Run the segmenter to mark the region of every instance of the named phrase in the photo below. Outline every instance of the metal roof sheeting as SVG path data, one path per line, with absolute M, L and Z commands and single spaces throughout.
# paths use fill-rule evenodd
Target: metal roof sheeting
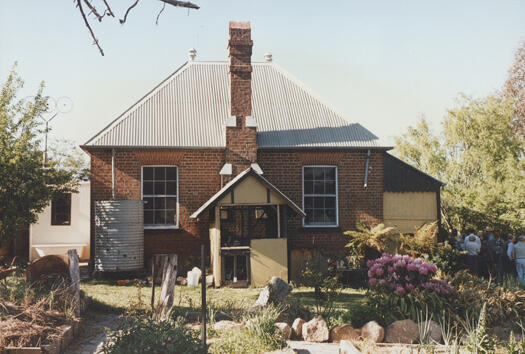
M 439 191 L 441 186 L 445 185 L 444 183 L 405 162 L 385 152 L 383 161 L 384 185 L 384 191 L 393 192 L 408 192 Z
M 230 95 L 229 68 L 227 62 L 200 62 L 192 61 L 185 64 L 85 144 L 86 147 L 198 148 L 225 148 L 225 124 L 230 115 Z M 257 122 L 258 148 L 389 148 L 381 143 L 377 137 L 358 123 L 350 123 L 324 103 L 306 88 L 273 62 L 253 63 L 252 86 L 252 117 Z

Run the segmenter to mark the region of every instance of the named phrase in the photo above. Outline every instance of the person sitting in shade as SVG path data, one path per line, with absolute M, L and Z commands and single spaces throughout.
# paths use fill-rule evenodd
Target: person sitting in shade
M 514 245 L 512 253 L 516 266 L 517 275 L 520 283 L 525 286 L 525 234 L 518 237 L 518 242 Z
M 465 238 L 465 249 L 467 252 L 467 265 L 471 274 L 475 275 L 479 275 L 478 267 L 479 255 L 481 248 L 481 241 L 479 237 L 474 234 L 473 230 L 469 230 L 469 234 Z

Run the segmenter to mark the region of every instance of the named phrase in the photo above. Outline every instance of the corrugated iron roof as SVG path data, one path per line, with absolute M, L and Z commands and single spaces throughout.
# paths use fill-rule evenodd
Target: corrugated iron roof
M 385 153 L 384 156 L 383 167 L 384 179 L 384 191 L 392 192 L 423 191 L 439 191 L 441 186 L 445 185 L 444 183 L 416 168 L 392 155 Z
M 86 143 L 84 147 L 184 148 L 225 148 L 225 124 L 230 115 L 230 95 L 228 62 L 205 62 L 191 61 L 186 63 Z M 252 117 L 257 122 L 258 142 L 260 148 L 390 148 L 381 143 L 377 137 L 358 123 L 350 123 L 273 62 L 253 63 L 252 86 Z

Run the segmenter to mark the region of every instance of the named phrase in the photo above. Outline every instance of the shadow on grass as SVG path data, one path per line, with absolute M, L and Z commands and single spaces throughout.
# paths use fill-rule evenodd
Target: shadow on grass
M 361 304 L 365 297 L 363 293 L 354 293 L 342 292 L 334 302 L 335 307 L 340 308 L 346 308 Z M 297 300 L 304 305 L 309 306 L 315 306 L 315 293 L 313 289 L 305 290 L 299 289 L 293 291 L 290 296 L 292 298 Z

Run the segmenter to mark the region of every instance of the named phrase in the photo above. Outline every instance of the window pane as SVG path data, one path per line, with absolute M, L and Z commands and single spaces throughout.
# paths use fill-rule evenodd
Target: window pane
M 175 210 L 170 209 L 166 210 L 166 223 L 169 224 L 176 224 L 176 210 Z
M 314 197 L 305 197 L 305 209 L 309 209 L 313 208 L 314 202 Z
M 324 221 L 323 218 L 323 211 L 318 209 L 314 209 L 313 212 L 313 222 L 315 223 L 319 223 Z
M 305 167 L 304 170 L 304 180 L 313 180 L 313 168 L 309 167 Z
M 154 170 L 154 178 L 156 181 L 165 180 L 165 179 L 166 173 L 165 175 L 166 168 L 164 167 L 155 167 Z
M 154 194 L 157 195 L 161 194 L 165 194 L 165 182 L 155 182 L 154 185 Z
M 143 185 L 143 194 L 146 195 L 150 195 L 154 194 L 153 187 L 153 182 L 144 182 Z
M 153 215 L 154 215 L 154 211 L 150 210 L 145 210 L 144 213 L 144 224 L 154 224 L 154 220 Z
M 308 224 L 312 222 L 313 220 L 313 209 L 305 209 L 306 216 L 305 219 L 305 223 Z
M 335 209 L 326 209 L 326 212 L 325 221 L 335 224 L 336 220 L 336 214 Z
M 166 199 L 166 204 L 165 208 L 168 209 L 176 209 L 177 207 L 177 199 L 173 197 L 169 197 L 167 198 Z
M 335 182 L 336 181 L 326 181 L 325 184 L 325 193 L 328 194 L 334 194 L 336 193 Z
M 324 197 L 315 197 L 314 202 L 314 208 L 316 209 L 320 209 L 324 208 Z
M 164 224 L 166 223 L 165 214 L 165 210 L 155 210 L 154 219 L 154 223 L 157 224 Z
M 149 167 L 143 167 L 143 180 L 153 180 L 153 168 Z
M 304 184 L 304 193 L 307 194 L 313 194 L 313 182 L 311 181 L 305 181 Z
M 166 170 L 166 180 L 170 180 L 175 181 L 177 180 L 177 168 L 175 167 L 167 167 Z
M 165 209 L 165 198 L 159 197 L 155 197 L 154 200 L 154 209 Z
M 335 181 L 336 168 L 334 167 L 329 167 L 325 168 L 325 178 L 326 180 L 330 180 Z
M 177 193 L 177 185 L 175 181 L 171 182 L 166 182 L 166 194 L 171 195 L 176 195 Z
M 334 197 L 325 197 L 325 208 L 331 209 L 335 209 L 336 207 L 336 198 Z
M 315 180 L 323 180 L 324 178 L 324 169 L 322 168 L 316 167 L 318 168 L 313 168 L 313 175 Z
M 314 183 L 314 194 L 324 194 L 324 185 L 323 181 L 317 181 L 317 179 Z
M 149 197 L 147 198 L 142 199 L 144 200 L 144 209 L 153 209 L 153 200 L 154 198 Z

